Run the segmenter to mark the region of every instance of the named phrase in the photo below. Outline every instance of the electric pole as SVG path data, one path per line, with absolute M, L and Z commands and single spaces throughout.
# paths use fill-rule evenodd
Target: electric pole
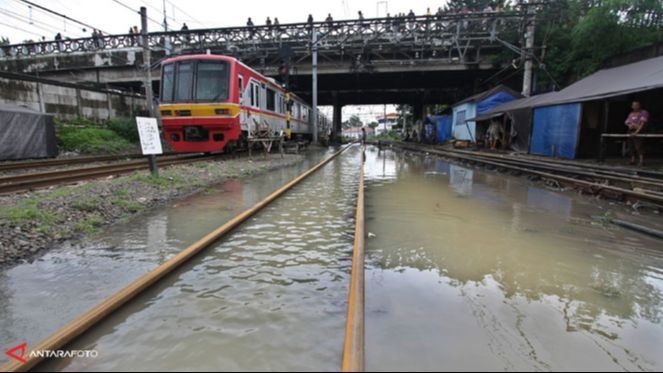
M 525 48 L 523 52 L 524 62 L 524 71 L 522 95 L 526 97 L 530 96 L 532 92 L 533 64 L 535 33 L 535 22 L 536 12 L 535 5 L 528 1 L 526 5 L 527 9 L 526 21 Z
M 317 79 L 318 59 L 318 42 L 317 29 L 312 25 L 312 91 L 312 95 L 313 137 L 313 142 L 316 143 L 318 142 L 318 130 L 317 126 L 318 108 L 318 83 Z
M 168 31 L 168 26 L 166 8 L 166 0 L 163 0 L 163 14 L 164 18 L 163 23 L 165 33 L 166 32 Z
M 144 85 L 147 109 L 148 109 L 150 117 L 155 118 L 157 117 L 154 106 L 154 102 L 151 73 L 151 53 L 149 45 L 148 24 L 147 11 L 146 7 L 140 7 L 141 23 L 141 40 L 143 52 Z M 155 155 L 148 155 L 150 170 L 153 176 L 157 176 L 158 173 Z

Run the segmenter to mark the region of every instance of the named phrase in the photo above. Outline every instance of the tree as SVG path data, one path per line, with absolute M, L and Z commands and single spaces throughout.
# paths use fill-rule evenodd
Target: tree
M 351 128 L 362 127 L 363 123 L 360 118 L 356 115 L 352 115 L 347 121 L 343 122 L 343 128 Z
M 9 38 L 5 37 L 0 37 L 0 46 L 6 46 L 10 45 L 10 41 Z
M 539 77 L 541 84 L 550 86 L 553 79 L 563 87 L 596 71 L 611 57 L 663 41 L 663 34 L 660 30 L 663 25 L 663 3 L 658 0 L 561 0 L 547 3 L 539 13 L 545 15 L 545 20 L 537 30 L 537 44 L 545 47 L 544 67 L 549 75 L 540 70 Z
M 376 129 L 374 128 L 378 127 L 379 123 L 375 121 L 371 122 L 368 126 L 371 128 Z

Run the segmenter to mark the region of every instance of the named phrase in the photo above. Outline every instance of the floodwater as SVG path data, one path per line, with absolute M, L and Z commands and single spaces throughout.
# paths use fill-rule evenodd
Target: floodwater
M 465 168 L 421 155 L 369 148 L 366 154 L 366 228 L 368 232 L 366 282 L 366 369 L 381 371 L 462 370 L 661 370 L 663 366 L 663 248 L 660 241 L 600 222 L 608 212 L 643 223 L 660 224 L 660 216 L 634 215 L 627 207 L 546 188 L 525 179 Z M 52 361 L 37 368 L 42 370 L 163 371 L 168 370 L 335 371 L 340 369 L 354 228 L 359 152 L 355 146 L 198 256 L 70 345 L 68 349 L 96 349 L 99 357 Z M 54 250 L 35 263 L 22 265 L 0 274 L 0 342 L 14 345 L 23 340 L 34 343 L 287 182 L 327 154 L 314 155 L 305 164 L 249 179 L 221 184 L 222 193 L 200 194 L 115 227 L 87 246 Z
M 59 361 L 38 368 L 45 370 L 148 371 L 217 370 L 319 370 L 332 371 L 338 369 L 343 342 L 346 306 L 353 243 L 354 221 L 359 169 L 359 149 L 354 146 L 213 246 L 152 288 L 68 347 L 72 349 L 96 349 L 99 357 Z M 197 210 L 181 211 L 167 223 L 184 230 L 201 219 Z
M 595 216 L 603 216 L 609 210 L 619 214 L 629 214 L 628 208 L 573 194 L 551 191 L 518 178 L 464 168 L 420 155 L 387 151 L 378 153 L 373 149 L 368 154 L 366 174 L 366 230 L 372 233 L 367 241 L 366 304 L 366 369 L 383 371 L 558 370 L 660 371 L 663 367 L 663 248 L 662 241 L 598 223 Z M 661 217 L 651 215 L 650 225 Z
M 330 154 L 331 151 L 315 151 L 308 154 L 303 162 L 242 180 L 230 180 L 205 193 L 201 193 L 162 208 L 151 210 L 127 221 L 118 223 L 91 240 L 81 245 L 64 245 L 47 253 L 37 261 L 20 265 L 0 271 L 0 352 L 23 342 L 33 345 L 104 299 L 168 259 L 239 213 L 250 207 Z M 3 352 L 0 356 L 0 364 L 7 359 Z

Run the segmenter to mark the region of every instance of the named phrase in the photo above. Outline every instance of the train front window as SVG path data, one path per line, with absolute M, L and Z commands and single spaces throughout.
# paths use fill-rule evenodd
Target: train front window
M 211 62 L 202 61 L 198 63 L 197 70 L 196 101 L 227 101 L 229 94 L 229 71 L 227 63 Z
M 175 91 L 175 101 L 192 101 L 193 71 L 193 63 L 181 63 L 178 65 L 177 78 L 177 82 Z
M 174 77 L 174 64 L 168 64 L 163 67 L 162 87 L 161 98 L 162 102 L 171 102 L 173 99 Z

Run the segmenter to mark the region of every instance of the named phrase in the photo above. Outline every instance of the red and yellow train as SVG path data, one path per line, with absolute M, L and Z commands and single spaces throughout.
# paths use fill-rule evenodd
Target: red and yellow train
M 310 138 L 315 124 L 318 128 L 318 132 L 323 139 L 329 132 L 330 124 L 326 117 L 319 115 L 314 121 L 311 108 L 295 95 L 287 92 L 272 79 L 264 76 L 233 57 L 215 55 L 192 55 L 169 58 L 162 63 L 160 105 L 164 135 L 175 152 L 201 153 L 221 152 L 229 144 L 238 144 L 258 133 L 268 132 L 272 136 L 283 133 L 289 138 Z

